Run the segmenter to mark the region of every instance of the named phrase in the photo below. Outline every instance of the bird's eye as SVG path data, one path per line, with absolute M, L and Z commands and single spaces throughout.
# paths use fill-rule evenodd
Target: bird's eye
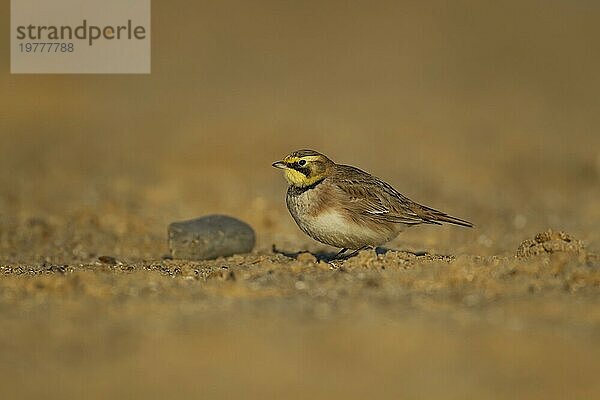
M 304 166 L 306 164 L 306 160 L 301 160 L 297 163 L 301 166 Z

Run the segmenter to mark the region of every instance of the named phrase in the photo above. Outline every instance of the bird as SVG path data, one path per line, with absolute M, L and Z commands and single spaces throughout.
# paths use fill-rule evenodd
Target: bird
M 287 208 L 298 226 L 304 233 L 319 242 L 341 249 L 334 258 L 341 257 L 349 250 L 354 250 L 353 254 L 364 248 L 380 246 L 394 239 L 407 227 L 423 224 L 439 225 L 446 223 L 467 227 L 473 227 L 472 223 L 416 202 L 403 195 L 386 182 L 381 179 L 353 166 L 336 163 L 323 154 L 313 150 L 303 149 L 294 151 L 279 161 L 274 162 L 272 166 L 283 170 L 288 186 L 286 196 Z

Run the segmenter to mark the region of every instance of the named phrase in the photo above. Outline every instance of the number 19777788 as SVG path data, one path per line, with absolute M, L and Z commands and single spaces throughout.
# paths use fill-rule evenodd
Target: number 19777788
M 19 43 L 19 47 L 21 52 L 32 53 L 40 53 L 44 52 L 49 53 L 53 52 L 55 53 L 60 52 L 65 53 L 74 51 L 74 43 L 48 42 L 27 42 L 25 43 Z

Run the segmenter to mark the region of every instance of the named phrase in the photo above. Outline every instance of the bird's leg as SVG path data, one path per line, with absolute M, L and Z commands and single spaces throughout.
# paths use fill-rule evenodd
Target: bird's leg
M 366 245 L 350 253 L 350 254 L 345 255 L 343 254 L 349 250 L 350 249 L 344 248 L 342 249 L 331 259 L 327 263 L 331 265 L 332 269 L 337 269 L 340 267 L 335 263 L 339 261 L 344 261 L 350 258 L 355 256 L 361 251 L 369 248 L 373 248 L 373 246 L 367 245 Z
M 343 248 L 331 259 L 334 260 L 340 258 L 344 253 L 348 251 L 348 249 L 347 248 Z
M 336 255 L 326 261 L 328 262 L 326 263 L 330 264 L 331 268 L 334 269 L 338 269 L 339 266 L 335 264 L 335 261 L 339 260 L 340 261 L 344 260 L 343 254 L 349 250 L 346 248 L 342 248 Z
M 349 254 L 344 256 L 343 259 L 347 259 L 351 258 L 355 256 L 361 251 L 367 249 L 371 247 L 370 245 L 366 245 L 356 250 Z

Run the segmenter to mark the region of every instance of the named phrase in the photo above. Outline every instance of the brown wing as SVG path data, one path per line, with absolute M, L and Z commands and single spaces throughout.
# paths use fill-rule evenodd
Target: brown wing
M 335 180 L 338 187 L 344 194 L 345 199 L 342 205 L 350 211 L 383 221 L 413 225 L 424 223 L 437 224 L 444 222 L 470 227 L 473 225 L 467 221 L 453 217 L 440 211 L 419 204 L 404 196 L 387 183 L 357 168 L 338 164 L 338 173 Z

